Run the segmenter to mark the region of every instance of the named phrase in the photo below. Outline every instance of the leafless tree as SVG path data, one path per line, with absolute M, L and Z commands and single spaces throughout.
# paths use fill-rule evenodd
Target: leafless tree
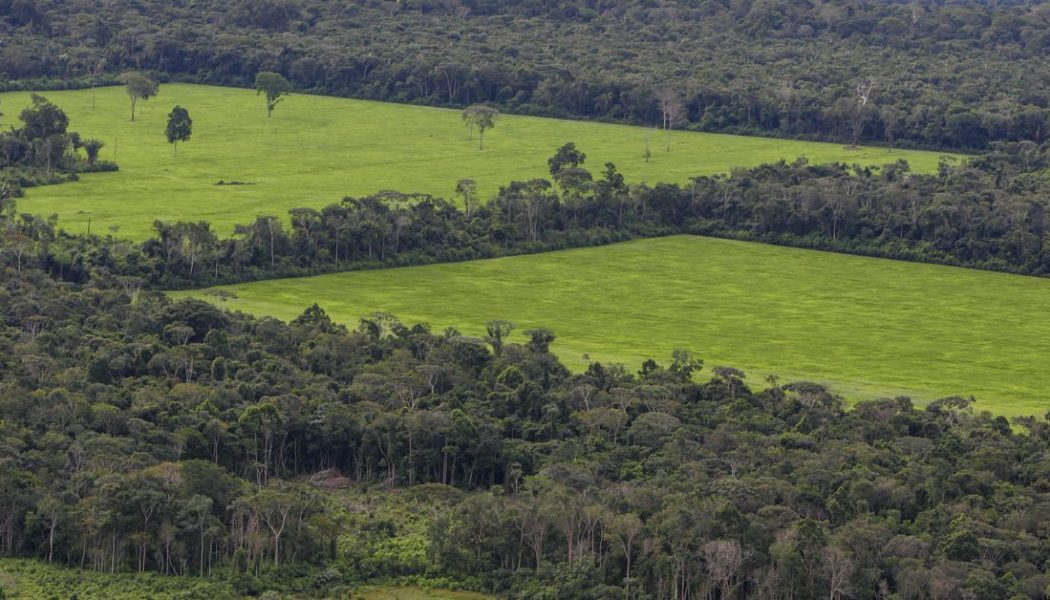
M 828 580 L 829 600 L 838 600 L 846 596 L 849 591 L 850 580 L 854 571 L 854 563 L 845 551 L 836 547 L 829 547 L 824 550 L 823 557 L 823 562 Z
M 669 152 L 671 148 L 671 130 L 685 121 L 685 108 L 680 96 L 677 92 L 669 89 L 664 89 L 657 93 L 657 98 L 662 119 L 662 126 L 666 133 L 667 137 L 667 143 L 666 150 Z
M 730 598 L 734 596 L 733 590 L 737 574 L 743 566 L 745 561 L 745 556 L 739 542 L 735 540 L 716 540 L 706 543 L 703 547 L 704 558 L 710 577 L 718 588 L 720 598 Z
M 855 147 L 858 145 L 859 137 L 870 113 L 871 94 L 875 87 L 877 82 L 873 79 L 866 82 L 861 82 L 856 85 L 856 95 L 853 104 L 852 111 L 852 124 L 851 147 Z

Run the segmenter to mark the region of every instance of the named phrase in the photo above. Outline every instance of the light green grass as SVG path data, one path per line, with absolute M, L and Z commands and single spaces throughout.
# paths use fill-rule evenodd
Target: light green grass
M 120 235 L 140 239 L 150 235 L 153 220 L 208 220 L 222 236 L 261 213 L 285 217 L 289 208 L 307 206 L 319 208 L 350 196 L 362 196 L 384 189 L 427 193 L 451 199 L 458 178 L 476 178 L 484 198 L 511 180 L 546 176 L 546 161 L 564 142 L 573 141 L 589 155 L 586 166 L 600 172 L 605 162 L 614 162 L 631 183 L 687 182 L 690 177 L 805 155 L 813 162 L 841 161 L 879 166 L 904 157 L 919 171 L 933 171 L 941 154 L 868 148 L 848 149 L 841 145 L 674 131 L 671 153 L 663 151 L 664 135 L 652 134 L 652 163 L 642 159 L 646 128 L 504 115 L 486 136 L 486 148 L 482 153 L 468 137 L 458 111 L 306 95 L 292 95 L 278 106 L 272 119 L 266 119 L 264 101 L 252 91 L 217 87 L 173 84 L 161 86 L 159 96 L 140 105 L 137 122 L 130 122 L 129 102 L 122 87 L 97 89 L 94 109 L 91 90 L 44 93 L 71 116 L 71 129 L 106 142 L 102 157 L 120 163 L 120 173 L 87 174 L 77 183 L 31 189 L 19 204 L 22 211 L 43 214 L 59 213 L 63 227 L 71 231 L 85 231 L 90 218 L 93 232 L 104 233 L 116 226 Z M 163 135 L 168 111 L 177 104 L 187 107 L 193 120 L 194 139 L 180 146 L 177 159 Z M 0 94 L 5 123 L 14 122 L 19 111 L 29 103 L 29 93 Z M 219 180 L 252 183 L 244 186 L 217 186 Z
M 452 325 L 469 334 L 480 334 L 486 320 L 501 318 L 516 322 L 520 330 L 540 326 L 551 327 L 559 336 L 553 348 L 570 367 L 578 370 L 592 360 L 620 362 L 635 371 L 643 358 L 653 357 L 666 364 L 674 348 L 688 349 L 711 365 L 731 365 L 747 370 L 750 382 L 760 385 L 767 374 L 826 382 L 851 399 L 906 394 L 921 402 L 955 394 L 977 396 L 978 407 L 1004 414 L 1044 414 L 1050 407 L 1050 280 L 933 265 L 918 264 L 691 236 L 676 236 L 600 247 L 475 262 L 348 273 L 226 286 L 237 298 L 224 301 L 201 291 L 187 293 L 233 308 L 290 320 L 316 301 L 336 319 L 354 326 L 359 316 L 380 310 L 393 312 L 406 323 L 429 322 L 437 331 Z

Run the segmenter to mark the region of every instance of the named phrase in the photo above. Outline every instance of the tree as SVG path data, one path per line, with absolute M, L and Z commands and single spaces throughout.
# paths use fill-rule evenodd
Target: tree
M 30 139 L 45 139 L 54 136 L 60 136 L 66 134 L 69 123 L 68 116 L 57 106 L 43 96 L 36 94 L 31 94 L 32 106 L 23 110 L 19 117 L 23 124 L 21 131 L 22 135 Z
M 479 149 L 484 150 L 484 135 L 486 130 L 493 128 L 500 113 L 498 109 L 484 105 L 473 105 L 463 110 L 462 115 L 463 121 L 471 128 L 476 127 L 479 132 Z
M 719 598 L 731 598 L 735 596 L 734 589 L 734 581 L 745 562 L 746 558 L 740 544 L 737 540 L 715 540 L 706 543 L 702 548 L 708 573 L 720 592 Z
M 895 107 L 891 106 L 886 106 L 880 112 L 880 116 L 883 123 L 883 129 L 887 144 L 890 151 L 894 149 L 896 138 L 896 133 L 900 120 L 903 115 L 901 111 Z
M 860 135 L 871 113 L 869 104 L 872 92 L 876 85 L 877 81 L 871 80 L 871 81 L 858 83 L 856 86 L 856 96 L 852 106 L 851 115 L 851 147 L 857 147 Z
M 854 571 L 853 561 L 845 551 L 832 545 L 823 550 L 823 562 L 826 572 L 828 584 L 828 594 L 829 600 L 837 600 L 846 596 L 849 591 L 849 583 Z
M 579 167 L 585 162 L 586 156 L 582 151 L 578 150 L 574 142 L 570 142 L 557 149 L 554 155 L 548 159 L 549 172 L 553 178 L 557 179 L 559 174 L 566 169 Z
M 177 157 L 177 145 L 180 141 L 184 142 L 190 139 L 192 132 L 192 120 L 189 115 L 188 110 L 180 106 L 176 105 L 171 111 L 168 116 L 166 131 L 166 137 L 169 143 L 173 144 L 175 154 Z
M 657 99 L 662 119 L 662 126 L 666 133 L 667 139 L 667 143 L 666 150 L 669 152 L 671 148 L 671 130 L 682 123 L 685 117 L 685 107 L 678 93 L 669 89 L 664 89 L 658 93 Z
M 139 71 L 131 71 L 121 75 L 120 79 L 125 85 L 127 94 L 131 102 L 131 121 L 135 121 L 135 112 L 138 101 L 145 101 L 157 95 L 159 88 L 158 83 L 145 74 Z
M 83 141 L 82 146 L 86 154 L 88 164 L 92 166 L 96 164 L 101 150 L 105 143 L 99 140 L 92 138 Z
M 455 191 L 457 195 L 464 199 L 464 210 L 466 217 L 470 216 L 476 203 L 476 195 L 477 185 L 475 180 L 467 178 L 463 178 L 457 182 Z
M 515 326 L 513 323 L 503 320 L 493 320 L 486 323 L 487 340 L 492 347 L 494 355 L 498 357 L 502 355 L 503 348 L 505 340 L 513 330 Z
M 630 594 L 632 558 L 632 552 L 635 540 L 642 531 L 643 523 L 637 515 L 630 513 L 615 516 L 610 522 L 606 524 L 605 531 L 607 535 L 611 535 L 618 543 L 625 560 L 625 575 L 624 582 L 625 596 L 629 598 Z
M 268 118 L 272 117 L 272 113 L 277 104 L 286 96 L 291 92 L 293 88 L 291 83 L 279 73 L 267 71 L 263 71 L 258 73 L 255 79 L 255 87 L 258 95 L 265 94 L 267 107 L 267 114 Z

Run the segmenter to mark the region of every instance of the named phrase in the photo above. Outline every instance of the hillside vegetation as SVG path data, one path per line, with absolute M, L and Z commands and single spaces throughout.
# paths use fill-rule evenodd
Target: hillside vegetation
M 480 199 L 494 195 L 501 184 L 547 175 L 547 157 L 569 140 L 587 149 L 594 165 L 613 161 L 631 181 L 686 183 L 693 176 L 727 172 L 731 169 L 805 156 L 813 162 L 853 162 L 874 166 L 904 158 L 919 172 L 934 172 L 941 154 L 868 148 L 851 149 L 830 144 L 673 131 L 669 153 L 665 134 L 634 127 L 503 115 L 486 138 L 486 150 L 479 151 L 476 131 L 472 142 L 458 111 L 303 95 L 289 97 L 268 120 L 264 101 L 250 90 L 174 84 L 161 86 L 160 96 L 139 106 L 135 123 L 129 120 L 129 101 L 122 87 L 47 93 L 46 97 L 68 113 L 71 125 L 83 135 L 104 141 L 102 156 L 121 165 L 118 173 L 86 174 L 76 183 L 31 189 L 19 205 L 21 210 L 44 215 L 58 213 L 61 227 L 76 232 L 91 231 L 142 240 L 151 234 L 154 221 L 208 221 L 222 237 L 259 215 L 285 216 L 292 207 L 322 208 L 347 196 L 363 196 L 387 189 L 454 199 L 458 179 L 476 179 Z M 177 157 L 164 136 L 164 124 L 172 104 L 187 107 L 194 121 L 192 141 L 182 144 Z M 29 93 L 0 94 L 4 109 L 17 108 L 29 103 Z M 647 163 L 643 156 L 648 136 L 653 158 Z
M 979 408 L 1002 414 L 1043 414 L 1050 406 L 1050 382 L 1040 357 L 1050 354 L 1050 281 L 1031 278 L 698 237 L 684 236 L 624 243 L 604 247 L 484 261 L 256 282 L 176 294 L 204 299 L 227 308 L 292 320 L 315 301 L 335 319 L 351 326 L 377 310 L 393 313 L 407 321 L 454 326 L 473 336 L 485 333 L 479 323 L 500 318 L 517 324 L 520 330 L 546 326 L 560 335 L 553 349 L 569 367 L 584 371 L 591 361 L 623 363 L 628 370 L 637 369 L 646 357 L 669 357 L 675 349 L 686 349 L 713 365 L 732 365 L 744 369 L 757 386 L 769 375 L 826 382 L 852 400 L 902 394 L 924 402 L 950 395 L 976 396 Z
M 232 585 L 220 578 L 176 578 L 154 574 L 102 573 L 49 565 L 40 562 L 21 559 L 0 559 L 0 592 L 5 600 L 34 600 L 56 598 L 75 598 L 82 600 L 197 600 L 205 598 L 224 600 L 255 597 L 236 592 Z M 364 600 L 493 600 L 491 596 L 475 593 L 401 586 L 363 585 L 341 593 L 327 596 L 323 592 L 311 596 L 317 598 L 348 598 Z
M 0 600 L 212 600 L 1050 600 L 1050 139 L 1050 3 L 1042 0 L 352 0 L 0 0 Z

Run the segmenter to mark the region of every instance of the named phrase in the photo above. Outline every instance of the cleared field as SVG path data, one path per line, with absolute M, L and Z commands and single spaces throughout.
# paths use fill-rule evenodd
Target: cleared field
M 289 208 L 304 206 L 319 208 L 348 196 L 362 196 L 384 189 L 452 197 L 457 179 L 474 178 L 486 198 L 508 181 L 546 176 L 546 161 L 564 142 L 573 141 L 588 154 L 587 166 L 599 171 L 605 162 L 614 162 L 631 182 L 685 182 L 693 176 L 802 156 L 814 162 L 842 161 L 876 166 L 904 158 L 917 170 L 932 171 L 943 154 L 867 148 L 847 149 L 843 145 L 673 131 L 671 152 L 666 152 L 664 134 L 637 127 L 504 115 L 486 136 L 484 152 L 469 138 L 458 111 L 307 95 L 291 95 L 267 120 L 264 101 L 249 90 L 179 84 L 161 85 L 159 96 L 139 106 L 136 123 L 130 121 L 129 101 L 122 87 L 99 88 L 94 97 L 91 90 L 48 92 L 44 94 L 69 114 L 73 131 L 105 141 L 102 158 L 120 163 L 119 173 L 87 174 L 77 183 L 31 189 L 19 204 L 22 211 L 43 214 L 59 213 L 62 226 L 71 231 L 110 231 L 139 240 L 149 235 L 154 220 L 208 220 L 222 236 L 263 213 L 284 218 Z M 167 114 L 176 103 L 188 109 L 193 120 L 193 140 L 180 145 L 177 158 L 164 136 Z M 29 102 L 29 93 L 0 94 L 6 124 Z M 652 160 L 647 164 L 643 157 L 646 137 L 651 137 Z M 217 185 L 219 181 L 243 183 L 247 185 Z
M 348 273 L 226 286 L 237 297 L 222 301 L 205 289 L 172 295 L 197 296 L 229 308 L 292 319 L 316 301 L 336 319 L 354 326 L 359 316 L 380 310 L 394 313 L 407 323 L 428 322 L 438 329 L 453 325 L 468 334 L 480 334 L 486 320 L 501 318 L 516 322 L 521 330 L 539 326 L 551 327 L 559 336 L 553 348 L 571 368 L 582 368 L 590 360 L 621 362 L 634 371 L 647 356 L 666 363 L 675 348 L 688 349 L 711 365 L 732 365 L 746 370 L 752 383 L 761 385 L 765 375 L 827 382 L 850 399 L 906 394 L 921 402 L 956 394 L 977 396 L 979 408 L 1006 414 L 1044 414 L 1050 407 L 1050 371 L 1044 367 L 1050 352 L 1050 280 L 932 265 L 910 263 L 691 236 L 679 236 L 591 248 L 475 262 Z

